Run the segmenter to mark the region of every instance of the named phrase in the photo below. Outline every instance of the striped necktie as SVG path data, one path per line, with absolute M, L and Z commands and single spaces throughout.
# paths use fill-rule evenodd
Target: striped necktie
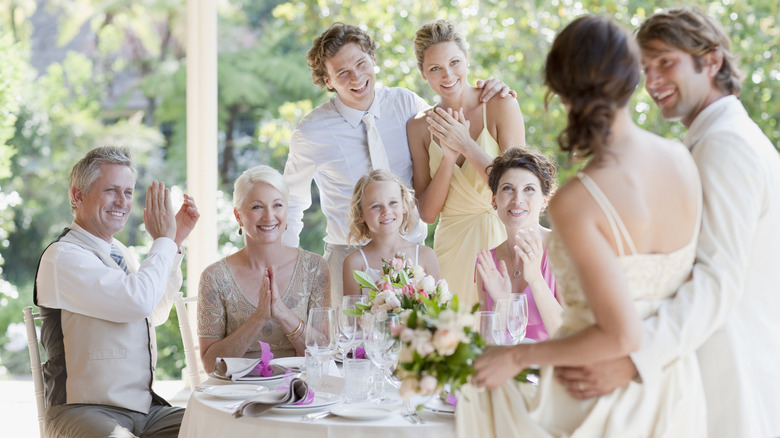
M 120 251 L 116 246 L 112 244 L 111 249 L 110 256 L 125 273 L 127 273 L 127 266 L 125 262 L 124 258 Z
M 382 169 L 390 171 L 389 163 L 386 151 L 376 126 L 374 115 L 367 112 L 362 119 L 366 127 L 367 133 L 367 140 L 372 169 Z

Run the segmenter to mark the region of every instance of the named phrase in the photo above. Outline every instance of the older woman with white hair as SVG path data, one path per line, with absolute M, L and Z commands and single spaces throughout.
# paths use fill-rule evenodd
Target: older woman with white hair
M 239 226 L 238 234 L 245 236 L 245 247 L 207 267 L 201 275 L 198 305 L 198 332 L 202 358 L 205 369 L 209 372 L 213 371 L 217 357 L 259 357 L 261 350 L 258 340 L 268 343 L 275 357 L 303 356 L 305 349 L 304 335 L 309 308 L 330 306 L 330 280 L 327 262 L 320 256 L 301 249 L 282 246 L 281 237 L 286 227 L 289 191 L 281 174 L 271 167 L 260 165 L 247 170 L 234 183 L 234 214 Z

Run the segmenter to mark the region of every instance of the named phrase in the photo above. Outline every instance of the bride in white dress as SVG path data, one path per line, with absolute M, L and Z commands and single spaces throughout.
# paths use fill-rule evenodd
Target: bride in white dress
M 638 48 L 627 32 L 606 17 L 584 16 L 571 23 L 556 37 L 546 61 L 545 76 L 549 99 L 553 93 L 559 96 L 568 113 L 568 125 L 559 137 L 560 147 L 571 155 L 591 158 L 581 172 L 565 184 L 552 199 L 548 209 L 553 231 L 549 241 L 549 255 L 563 300 L 563 325 L 550 341 L 489 349 L 476 363 L 472 384 L 464 387 L 457 406 L 456 424 L 459 437 L 486 436 L 509 437 L 689 437 L 706 436 L 703 392 L 695 356 L 684 357 L 667 367 L 654 386 L 635 381 L 607 396 L 580 400 L 568 396 L 567 389 L 553 377 L 553 366 L 579 366 L 628 355 L 639 348 L 642 334 L 640 320 L 652 314 L 690 275 L 699 228 L 701 192 L 695 164 L 683 144 L 658 137 L 637 127 L 632 121 L 627 104 L 640 79 Z M 512 377 L 533 364 L 542 366 L 539 387 L 513 381 Z M 669 85 L 669 105 L 677 104 L 674 84 Z

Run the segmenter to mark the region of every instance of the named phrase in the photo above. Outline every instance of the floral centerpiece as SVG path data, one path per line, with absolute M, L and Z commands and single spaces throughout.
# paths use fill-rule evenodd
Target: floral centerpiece
M 434 306 L 438 308 L 446 308 L 453 300 L 457 300 L 449 290 L 447 282 L 443 279 L 436 281 L 433 276 L 427 275 L 420 265 L 413 266 L 403 254 L 397 254 L 390 260 L 383 259 L 382 275 L 376 282 L 369 274 L 363 271 L 355 270 L 352 275 L 361 287 L 369 290 L 369 300 L 365 303 L 357 303 L 357 310 L 358 316 L 366 313 L 377 314 L 389 312 L 400 313 L 404 310 L 416 310 L 430 306 Z
M 364 317 L 384 314 L 388 312 L 399 313 L 401 324 L 392 332 L 400 340 L 402 345 L 397 366 L 394 373 L 402 381 L 400 392 L 405 400 L 416 394 L 427 396 L 441 393 L 446 387 L 453 393 L 468 381 L 469 376 L 474 373 L 473 362 L 486 346 L 479 333 L 472 331 L 473 314 L 478 305 L 465 312 L 459 310 L 457 297 L 451 293 L 445 280 L 436 281 L 432 276 L 427 275 L 422 267 L 411 265 L 403 255 L 396 255 L 392 260 L 383 260 L 382 277 L 376 282 L 364 271 L 354 271 L 353 276 L 362 287 L 370 290 L 368 303 L 359 303 L 356 311 Z

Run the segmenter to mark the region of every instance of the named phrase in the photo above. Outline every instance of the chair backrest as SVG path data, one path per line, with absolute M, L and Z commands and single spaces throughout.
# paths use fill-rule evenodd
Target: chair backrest
M 45 437 L 45 427 L 44 416 L 45 412 L 44 389 L 43 376 L 41 360 L 38 341 L 38 334 L 36 328 L 35 320 L 40 318 L 40 313 L 33 313 L 33 307 L 29 306 L 23 309 L 25 323 L 28 343 L 28 349 L 30 358 L 37 408 L 40 436 Z
M 183 373 L 183 377 L 188 383 L 191 390 L 208 378 L 207 374 L 202 366 L 199 343 L 194 336 L 190 320 L 190 310 L 186 304 L 197 304 L 197 296 L 184 297 L 180 291 L 174 302 L 177 313 L 179 324 L 185 355 L 185 361 L 186 367 Z

